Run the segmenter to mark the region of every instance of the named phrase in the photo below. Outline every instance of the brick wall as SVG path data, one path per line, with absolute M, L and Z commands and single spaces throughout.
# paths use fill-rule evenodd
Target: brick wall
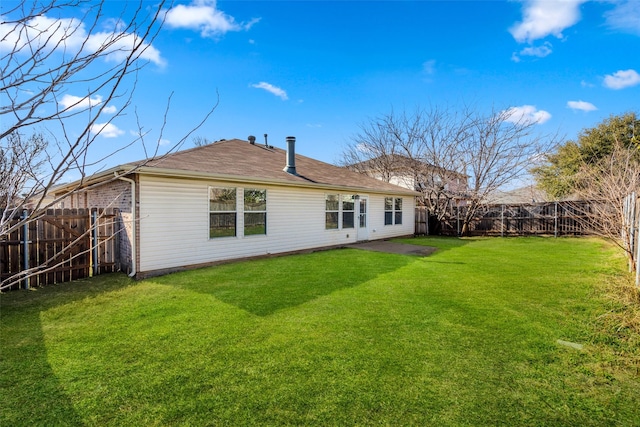
M 119 230 L 118 235 L 120 251 L 120 262 L 124 271 L 130 272 L 132 268 L 132 255 L 133 221 L 131 205 L 131 187 L 130 183 L 120 180 L 116 180 L 88 189 L 84 189 L 68 196 L 57 203 L 56 207 L 61 208 L 119 208 L 120 214 L 117 219 L 118 223 L 115 229 Z

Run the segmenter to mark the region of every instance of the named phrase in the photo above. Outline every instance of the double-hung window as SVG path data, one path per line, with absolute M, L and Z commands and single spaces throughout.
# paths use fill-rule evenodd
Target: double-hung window
M 338 229 L 339 224 L 340 196 L 337 194 L 327 194 L 325 197 L 325 207 L 326 211 L 325 218 L 325 229 Z
M 355 196 L 351 195 L 343 195 L 342 200 L 342 228 L 345 229 L 354 228 L 355 214 Z
M 402 198 L 398 198 L 386 197 L 384 201 L 384 225 L 397 225 L 402 224 Z
M 237 211 L 236 204 L 236 188 L 228 187 L 210 187 L 209 192 L 209 238 L 236 236 Z
M 266 190 L 260 189 L 252 189 L 244 188 L 244 235 L 265 235 L 267 228 L 267 217 Z

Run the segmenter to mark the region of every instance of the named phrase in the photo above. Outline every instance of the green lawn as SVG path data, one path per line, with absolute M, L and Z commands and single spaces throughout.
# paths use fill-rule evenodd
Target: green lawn
M 507 425 L 640 426 L 640 353 L 637 329 L 609 320 L 624 307 L 605 296 L 611 284 L 626 276 L 624 260 L 617 249 L 597 239 L 408 239 L 408 242 L 441 248 L 427 258 L 344 249 L 230 264 L 135 282 L 122 275 L 111 275 L 30 291 L 1 294 L 0 426 L 112 425 L 143 426 L 260 425 L 363 425 L 470 426 Z M 582 350 L 559 344 L 558 340 L 583 345 Z

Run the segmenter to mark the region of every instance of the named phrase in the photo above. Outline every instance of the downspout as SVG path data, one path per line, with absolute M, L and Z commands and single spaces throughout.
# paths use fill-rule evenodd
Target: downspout
M 137 236 L 136 205 L 136 190 L 135 181 L 132 179 L 123 177 L 117 175 L 117 172 L 114 172 L 115 177 L 120 180 L 128 182 L 131 184 L 131 197 L 132 231 L 131 252 L 132 250 L 132 270 L 128 276 L 133 278 L 136 274 L 137 255 L 136 240 Z

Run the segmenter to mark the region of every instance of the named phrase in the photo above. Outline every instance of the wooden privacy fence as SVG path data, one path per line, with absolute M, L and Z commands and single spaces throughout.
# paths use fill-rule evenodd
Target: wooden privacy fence
M 635 282 L 636 286 L 640 286 L 640 196 L 635 192 L 625 197 L 623 204 L 622 240 L 627 246 L 629 258 L 629 270 L 632 271 L 635 269 Z
M 575 235 L 588 234 L 598 220 L 593 208 L 595 202 L 587 201 L 565 201 L 528 204 L 507 204 L 483 205 L 471 220 L 469 226 L 469 235 L 503 236 L 520 235 Z M 418 207 L 416 214 L 416 233 L 425 234 L 436 229 L 438 234 L 449 235 L 459 235 L 462 229 L 463 221 L 467 210 L 466 206 L 454 207 L 450 209 L 445 218 L 434 227 L 433 221 L 429 219 L 424 207 Z
M 97 209 L 49 209 L 42 215 L 17 228 L 12 232 L 0 238 L 0 290 L 35 287 L 83 278 L 120 269 L 119 239 L 114 238 L 120 230 L 119 213 L 117 209 Z M 27 215 L 27 211 L 11 219 L 10 225 L 15 224 Z

